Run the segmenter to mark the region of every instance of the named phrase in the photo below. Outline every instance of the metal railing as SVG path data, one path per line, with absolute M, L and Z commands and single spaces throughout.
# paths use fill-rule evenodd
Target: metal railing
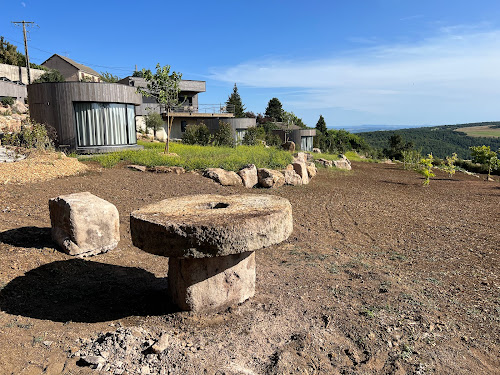
M 178 106 L 173 108 L 173 112 L 182 113 L 234 113 L 234 105 L 218 104 L 201 104 L 197 106 L 189 105 L 184 105 Z

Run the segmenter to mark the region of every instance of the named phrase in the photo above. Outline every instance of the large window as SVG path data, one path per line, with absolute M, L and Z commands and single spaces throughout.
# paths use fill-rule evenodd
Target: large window
M 95 146 L 106 146 L 136 144 L 135 113 L 134 105 L 126 104 L 104 103 L 74 102 L 74 109 L 77 132 L 78 147 Z
M 300 147 L 302 151 L 312 151 L 313 145 L 313 137 L 311 136 L 302 136 L 301 139 L 301 145 Z

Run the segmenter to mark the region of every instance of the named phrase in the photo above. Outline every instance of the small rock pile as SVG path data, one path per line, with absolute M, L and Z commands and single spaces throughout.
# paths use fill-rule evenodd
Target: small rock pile
M 138 327 L 127 328 L 121 327 L 115 331 L 101 334 L 93 340 L 80 340 L 81 348 L 68 356 L 78 359 L 77 364 L 81 366 L 87 366 L 95 370 L 117 375 L 126 374 L 137 374 L 142 375 L 155 374 L 162 375 L 178 373 L 176 364 L 181 363 L 188 354 L 192 355 L 204 349 L 202 346 L 184 341 L 174 334 L 163 333 L 159 335 L 154 335 L 142 328 Z
M 257 168 L 253 163 L 245 166 L 237 172 L 229 171 L 219 168 L 208 168 L 203 171 L 203 176 L 211 179 L 219 183 L 224 186 L 244 186 L 248 188 L 260 187 L 265 188 L 277 188 L 284 185 L 304 185 L 309 183 L 311 179 L 317 174 L 317 169 L 314 163 L 308 159 L 308 154 L 300 152 L 296 154 L 292 164 L 287 165 L 285 169 L 281 171 L 264 168 Z

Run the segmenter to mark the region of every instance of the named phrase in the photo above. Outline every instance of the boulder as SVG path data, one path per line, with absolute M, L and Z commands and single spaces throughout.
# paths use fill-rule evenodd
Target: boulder
M 320 164 L 324 166 L 325 167 L 333 167 L 333 162 L 330 160 L 325 159 L 321 158 L 317 159 L 316 158 L 315 162 Z
M 301 177 L 303 185 L 304 184 L 308 184 L 309 182 L 309 177 L 307 169 L 307 166 L 305 162 L 295 162 L 293 163 L 294 171 Z
M 301 162 L 305 163 L 307 161 L 307 157 L 306 153 L 302 152 L 297 152 L 299 153 L 294 154 L 294 162 Z
M 352 169 L 351 164 L 351 162 L 343 155 L 342 154 L 342 158 L 338 160 L 334 160 L 333 163 L 335 167 L 341 169 L 350 170 Z
M 321 153 L 321 149 L 317 148 L 313 148 L 312 151 L 314 153 Z
M 283 173 L 285 181 L 285 185 L 292 185 L 294 186 L 303 184 L 302 179 L 294 170 L 284 170 Z
M 219 183 L 224 186 L 242 186 L 242 180 L 240 176 L 236 172 L 232 171 L 227 171 L 223 169 L 219 168 L 209 168 L 203 171 L 203 176 L 211 179 Z
M 26 105 L 21 101 L 17 100 L 11 106 L 12 112 L 15 112 L 21 114 L 26 114 L 28 111 L 28 109 Z
M 184 168 L 176 166 L 169 167 L 165 166 L 157 166 L 149 168 L 148 167 L 148 171 L 156 173 L 168 173 L 181 174 L 185 173 L 185 172 Z
M 288 164 L 285 168 L 285 170 L 291 171 L 295 170 L 294 169 L 292 164 Z
M 288 141 L 284 143 L 281 146 L 283 149 L 292 152 L 294 152 L 296 147 L 294 142 L 292 141 Z
M 144 172 L 148 169 L 147 168 L 146 166 L 138 165 L 128 165 L 127 168 L 138 171 L 143 172 Z
M 305 165 L 307 166 L 307 170 L 309 178 L 311 178 L 315 177 L 317 173 L 317 169 L 316 165 L 312 162 L 309 162 Z
M 78 256 L 88 256 L 106 252 L 115 248 L 120 240 L 119 223 L 119 215 L 118 211 L 114 205 L 88 192 L 81 192 L 67 195 L 63 195 L 49 200 L 49 207 L 52 230 L 52 238 L 67 254 Z
M 285 182 L 284 177 L 282 173 L 278 171 L 264 168 L 259 168 L 257 172 L 258 172 L 258 181 L 260 186 L 266 188 L 276 188 L 282 186 Z
M 258 184 L 257 167 L 253 164 L 251 164 L 244 167 L 238 171 L 238 175 L 240 176 L 244 186 L 248 188 L 252 188 L 257 186 Z

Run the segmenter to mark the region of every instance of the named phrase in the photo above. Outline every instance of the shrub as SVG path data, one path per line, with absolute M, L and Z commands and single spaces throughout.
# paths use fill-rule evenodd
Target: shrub
M 14 99 L 12 97 L 8 96 L 7 97 L 3 97 L 1 100 L 2 105 L 6 106 L 9 105 L 13 105 L 14 103 Z
M 19 133 L 8 134 L 4 139 L 3 142 L 10 145 L 30 149 L 48 150 L 54 148 L 54 142 L 56 138 L 56 133 L 53 127 L 30 121 L 27 121 L 21 125 L 21 129 Z
M 251 127 L 247 129 L 242 141 L 242 144 L 245 145 L 256 145 L 259 132 L 257 128 L 255 127 Z
M 455 162 L 456 163 L 457 162 L 458 158 L 456 153 L 453 153 L 451 157 L 449 156 L 446 157 L 446 162 L 443 168 L 449 175 L 450 179 L 453 176 L 456 170 Z
M 182 139 L 184 143 L 194 145 L 194 144 L 203 145 L 208 145 L 212 138 L 208 127 L 203 123 L 195 125 L 188 125 Z
M 145 123 L 146 129 L 150 129 L 153 130 L 153 135 L 156 140 L 156 133 L 163 128 L 164 122 L 161 115 L 159 113 L 153 112 L 149 112 L 145 117 Z
M 230 124 L 220 121 L 219 122 L 219 128 L 215 134 L 214 136 L 213 143 L 216 146 L 222 146 L 235 147 L 235 142 L 232 128 Z

